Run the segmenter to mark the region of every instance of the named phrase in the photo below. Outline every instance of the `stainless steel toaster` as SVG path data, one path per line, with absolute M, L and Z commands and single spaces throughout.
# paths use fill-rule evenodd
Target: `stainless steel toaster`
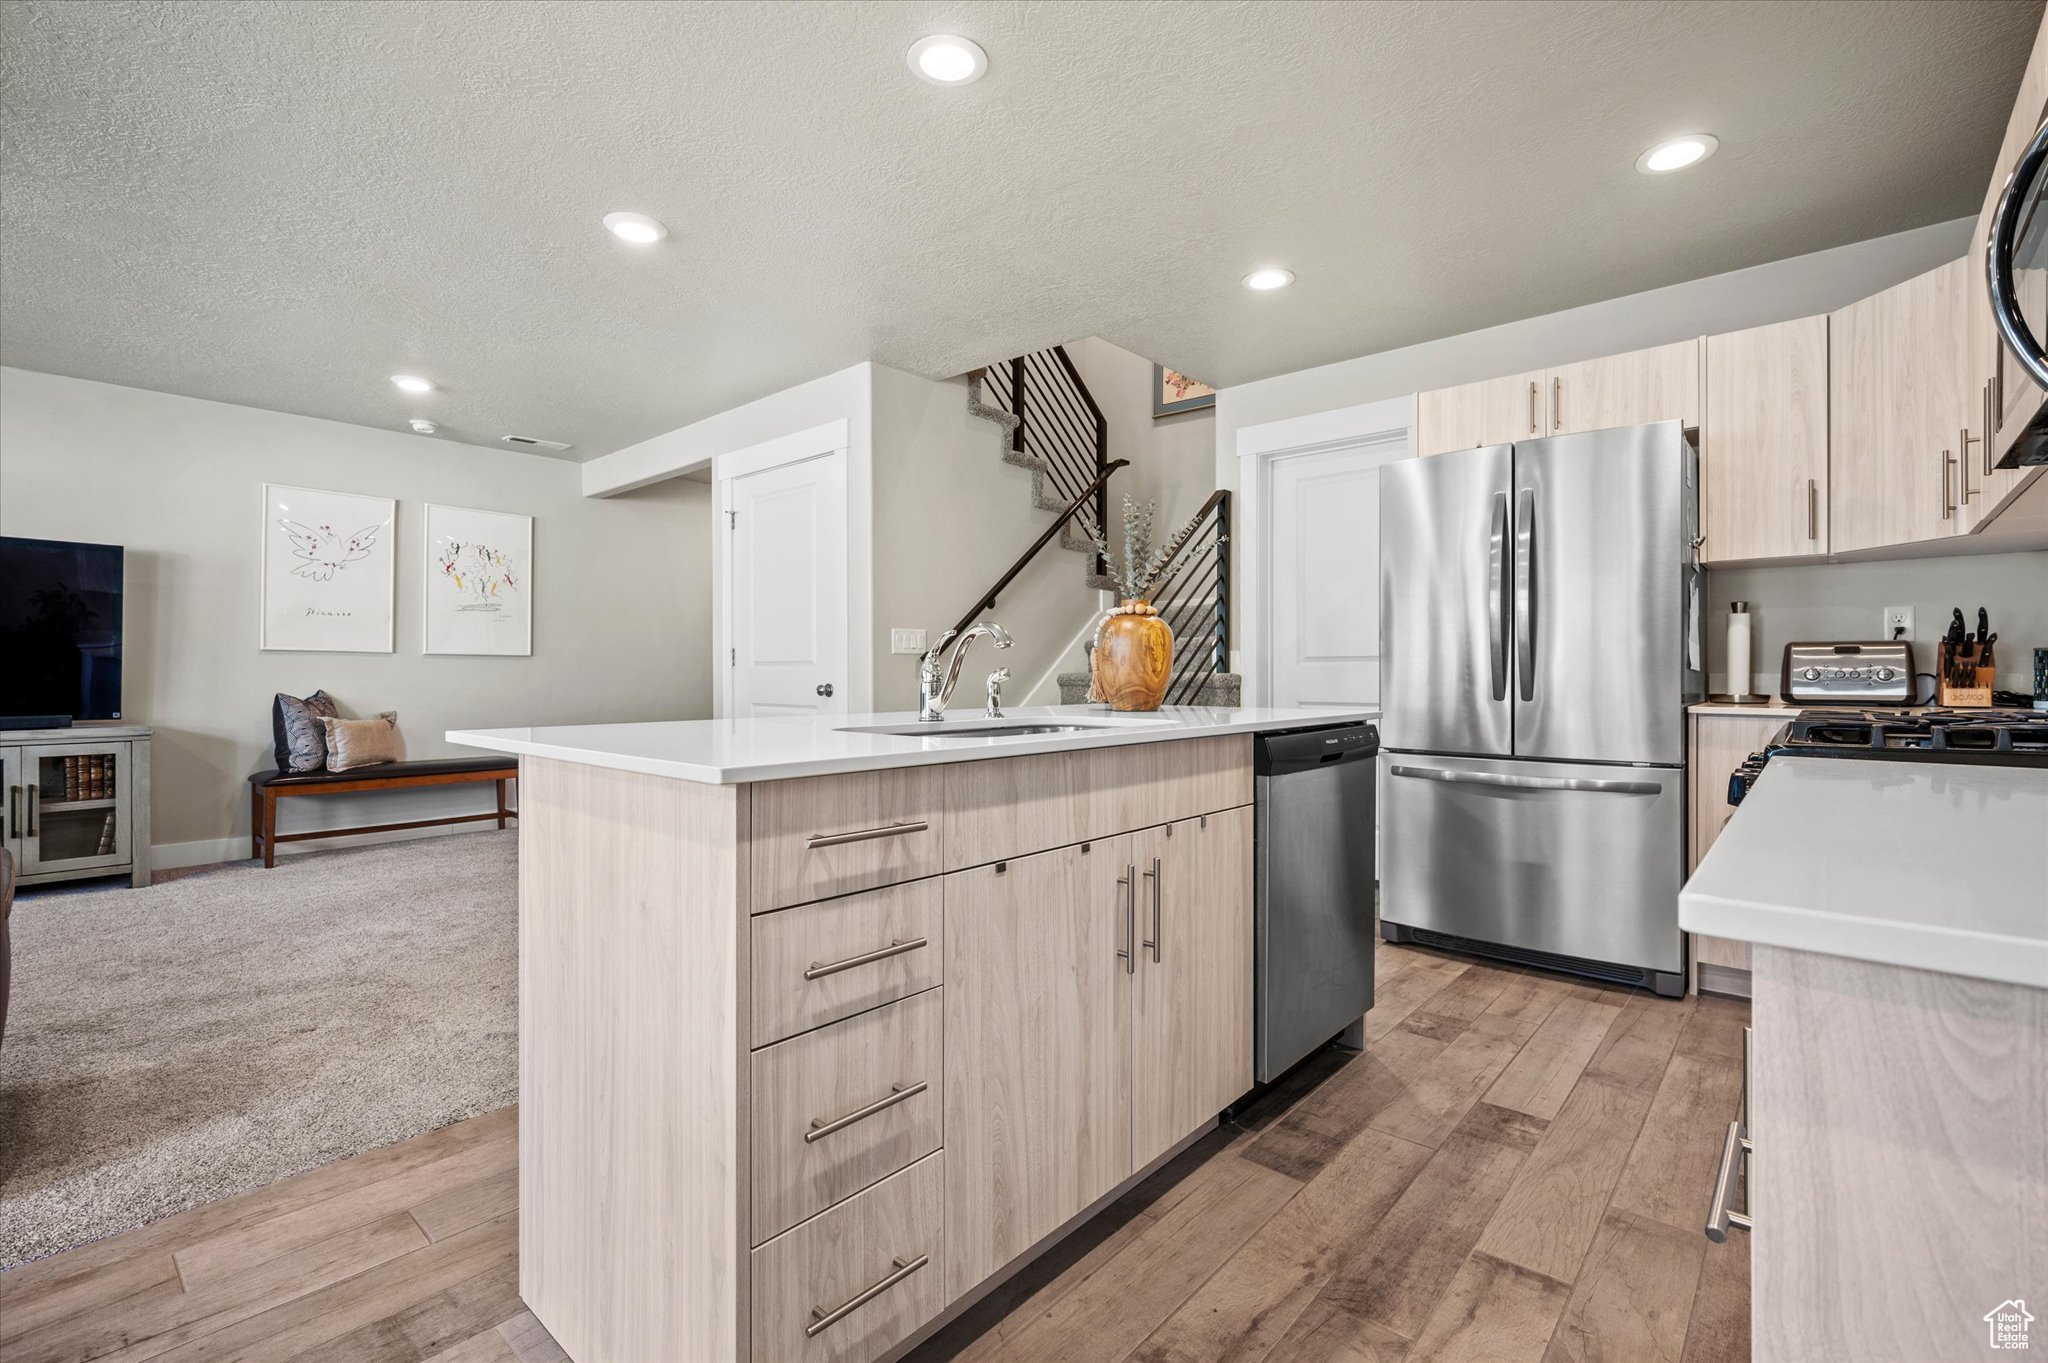
M 1781 695 L 1787 702 L 1816 703 L 1845 702 L 1866 705 L 1912 703 L 1915 683 L 1911 644 L 1905 641 L 1853 643 L 1796 642 L 1785 645 L 1781 676 Z

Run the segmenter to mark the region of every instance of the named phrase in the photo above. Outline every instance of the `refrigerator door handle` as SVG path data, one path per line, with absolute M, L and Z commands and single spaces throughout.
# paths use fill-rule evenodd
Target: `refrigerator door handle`
M 1494 501 L 1489 551 L 1490 555 L 1491 580 L 1488 595 L 1488 610 L 1490 637 L 1491 696 L 1496 701 L 1505 700 L 1507 683 L 1507 645 L 1504 627 L 1508 566 L 1506 551 L 1507 517 L 1507 496 L 1505 492 L 1494 493 Z
M 1514 563 L 1514 622 L 1520 699 L 1527 702 L 1534 699 L 1535 677 L 1535 589 L 1533 559 L 1534 549 L 1535 491 L 1525 487 L 1518 494 L 1516 513 Z
M 1527 777 L 1496 773 L 1426 768 L 1395 764 L 1388 768 L 1392 776 L 1450 783 L 1537 790 L 1638 795 L 1656 795 L 1663 788 L 1656 782 L 1582 778 Z

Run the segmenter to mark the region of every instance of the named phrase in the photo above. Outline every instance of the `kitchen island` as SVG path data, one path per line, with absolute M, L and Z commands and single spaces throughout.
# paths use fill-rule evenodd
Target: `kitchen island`
M 1728 1133 L 1720 1182 L 1732 1190 L 1746 1134 L 1752 1269 L 1753 1356 L 1761 1363 L 1823 1358 L 1918 1360 L 1972 1355 L 1985 1344 L 1984 1312 L 2048 1277 L 2048 887 L 2048 768 L 1781 756 L 1769 764 L 1680 895 L 1680 923 L 1686 930 L 1754 943 L 1752 1051 L 1743 1130 Z
M 1253 734 L 1375 718 L 1376 712 L 1175 708 L 1144 716 L 1060 706 L 1011 711 L 1000 736 L 965 718 L 919 727 L 913 715 L 835 716 L 455 732 L 450 741 L 520 755 L 520 1291 L 527 1304 L 576 1363 L 659 1359 L 874 1360 L 902 1349 L 1197 1137 L 1251 1082 Z

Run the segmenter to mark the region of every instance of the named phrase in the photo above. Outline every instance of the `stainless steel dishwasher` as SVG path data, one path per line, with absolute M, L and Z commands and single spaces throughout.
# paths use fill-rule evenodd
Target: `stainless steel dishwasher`
M 1375 772 L 1380 734 L 1371 723 L 1354 723 L 1260 735 L 1255 747 L 1255 809 L 1254 1078 L 1269 1083 L 1311 1052 L 1357 1024 L 1372 1004 L 1375 937 Z

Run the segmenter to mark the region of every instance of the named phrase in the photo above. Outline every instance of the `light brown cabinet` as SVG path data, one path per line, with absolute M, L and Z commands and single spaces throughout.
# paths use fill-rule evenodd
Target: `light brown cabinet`
M 1970 419 L 1966 394 L 1965 261 L 1957 260 L 1845 307 L 1830 317 L 1830 550 L 1839 553 L 1940 539 L 1964 531 L 1958 515 L 1958 452 Z
M 946 1020 L 948 1296 L 965 1292 L 1186 1137 L 1251 1087 L 1251 809 L 1245 806 L 946 876 L 947 1004 Z
M 1138 953 L 1133 970 L 1131 1092 L 1132 1170 L 1144 1167 L 1251 1087 L 1252 974 L 1250 917 L 1244 911 L 1252 896 L 1252 809 L 1248 806 L 1145 831 L 1136 836 Z
M 1566 434 L 1677 419 L 1686 427 L 1698 427 L 1701 418 L 1700 345 L 1695 339 L 1556 367 L 1547 370 L 1550 411 L 1549 434 Z
M 1422 455 L 1535 438 L 1547 432 L 1546 372 L 1540 370 L 1417 394 L 1416 447 Z
M 1706 338 L 1704 416 L 1701 430 L 1703 563 L 1824 556 L 1829 550 L 1829 318 L 1817 316 Z
M 1701 411 L 1700 350 L 1698 341 L 1688 341 L 1417 394 L 1416 448 L 1422 456 L 1475 446 L 1675 419 L 1690 427 L 1699 425 Z

